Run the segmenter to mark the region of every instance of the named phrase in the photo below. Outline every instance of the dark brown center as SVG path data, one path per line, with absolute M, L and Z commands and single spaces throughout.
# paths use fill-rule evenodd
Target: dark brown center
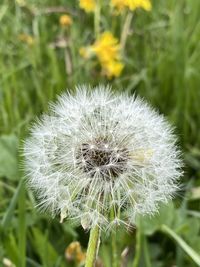
M 100 138 L 93 141 L 94 142 L 83 143 L 80 148 L 77 154 L 77 158 L 78 164 L 83 170 L 93 177 L 98 174 L 98 175 L 102 176 L 104 180 L 109 180 L 116 177 L 120 174 L 125 170 L 127 164 L 128 154 L 128 149 L 122 149 L 115 147 L 110 147 L 109 142 L 104 138 Z

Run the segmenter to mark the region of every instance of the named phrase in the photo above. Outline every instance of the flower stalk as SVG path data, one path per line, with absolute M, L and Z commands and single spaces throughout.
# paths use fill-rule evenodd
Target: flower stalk
M 112 240 L 112 267 L 118 267 L 118 261 L 117 246 L 116 231 L 113 231 L 112 234 L 111 238 Z
M 127 38 L 130 30 L 131 22 L 133 17 L 133 13 L 132 12 L 128 12 L 128 14 L 126 16 L 122 31 L 121 35 L 121 39 L 120 42 L 122 54 L 124 53 L 124 49 L 125 49 Z
M 139 224 L 138 227 L 136 231 L 136 243 L 135 254 L 133 262 L 133 267 L 135 267 L 139 266 L 140 259 L 141 255 L 142 243 L 142 234 L 141 227 L 141 223 L 139 220 Z
M 117 245 L 117 241 L 116 234 L 117 228 L 116 225 L 111 233 L 111 237 L 112 253 L 112 267 L 118 267 L 118 256 Z M 110 217 L 112 222 L 115 218 L 115 215 L 116 211 L 114 205 L 111 210 Z M 112 199 L 109 200 L 112 201 Z
M 98 224 L 91 229 L 90 234 L 88 246 L 87 250 L 86 257 L 85 267 L 94 267 L 94 265 L 98 252 L 100 240 L 100 230 L 98 226 Z
M 96 7 L 95 5 L 94 20 L 94 31 L 96 39 L 98 39 L 100 34 L 100 21 L 101 5 L 100 0 L 97 0 Z

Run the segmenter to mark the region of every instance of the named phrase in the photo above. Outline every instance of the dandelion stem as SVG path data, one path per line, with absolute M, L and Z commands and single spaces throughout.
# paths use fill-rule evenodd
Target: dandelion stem
M 101 6 L 100 1 L 102 0 L 97 0 L 95 9 L 94 20 L 94 30 L 96 39 L 100 38 L 99 37 L 100 31 L 100 16 Z
M 140 224 L 138 228 L 137 227 L 136 236 L 136 248 L 135 255 L 133 263 L 133 267 L 138 267 L 139 265 L 140 258 L 141 254 L 141 250 L 142 234 L 140 228 Z
M 86 260 L 85 267 L 94 267 L 94 265 L 98 252 L 99 245 L 100 239 L 100 230 L 98 226 L 94 226 L 94 228 L 92 228 L 90 232 L 90 236 L 87 251 L 86 256 Z
M 117 241 L 116 234 L 117 228 L 115 225 L 115 227 L 111 233 L 111 237 L 112 253 L 112 267 L 118 267 L 118 258 L 117 245 Z M 112 222 L 115 218 L 115 215 L 116 211 L 114 205 L 111 210 L 110 217 Z M 112 199 L 111 200 L 112 202 Z
M 118 258 L 117 251 L 116 236 L 116 231 L 113 231 L 112 234 L 112 238 L 111 236 L 112 240 L 112 267 L 118 267 Z
M 120 42 L 122 54 L 124 53 L 124 51 L 126 43 L 127 38 L 129 33 L 131 22 L 133 17 L 133 13 L 132 12 L 128 12 L 128 14 L 126 16 L 122 31 L 121 35 L 121 39 Z

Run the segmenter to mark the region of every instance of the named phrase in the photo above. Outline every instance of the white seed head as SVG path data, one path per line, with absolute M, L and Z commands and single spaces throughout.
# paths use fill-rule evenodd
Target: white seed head
M 50 115 L 45 115 L 33 126 L 30 137 L 25 143 L 24 153 L 25 157 L 25 166 L 30 187 L 36 191 L 40 207 L 51 212 L 52 216 L 59 214 L 62 220 L 66 217 L 81 223 L 83 227 L 88 229 L 97 224 L 104 229 L 111 229 L 114 225 L 122 224 L 127 225 L 134 222 L 137 214 L 152 214 L 156 212 L 160 202 L 166 202 L 171 199 L 178 188 L 178 180 L 181 175 L 181 163 L 172 129 L 163 117 L 156 112 L 138 97 L 129 97 L 125 94 L 119 95 L 114 95 L 108 87 L 99 86 L 93 90 L 84 86 L 77 88 L 76 95 L 63 94 L 56 104 L 52 106 Z

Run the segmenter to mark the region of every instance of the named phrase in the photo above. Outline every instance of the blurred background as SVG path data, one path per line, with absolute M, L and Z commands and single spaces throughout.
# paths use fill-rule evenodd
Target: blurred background
M 161 206 L 159 214 L 151 218 L 143 218 L 137 222 L 136 228 L 129 231 L 119 228 L 117 232 L 118 259 L 121 267 L 131 266 L 136 267 L 187 267 L 200 266 L 200 136 L 199 132 L 200 122 L 200 1 L 196 0 L 151 0 L 136 1 L 137 5 L 133 6 L 134 0 L 125 5 L 125 1 L 96 0 L 0 0 L 0 7 L 0 266 L 16 267 L 46 267 L 83 266 L 88 236 L 81 228 L 66 222 L 60 225 L 59 218 L 52 219 L 47 215 L 41 214 L 34 208 L 35 200 L 32 192 L 23 185 L 22 159 L 20 151 L 31 124 L 39 115 L 48 110 L 48 103 L 55 100 L 58 94 L 66 90 L 73 92 L 78 84 L 88 84 L 92 86 L 109 83 L 115 91 L 139 95 L 143 97 L 175 126 L 185 165 L 181 189 L 173 203 Z M 104 234 L 102 240 L 97 266 L 110 267 L 112 250 L 108 235 Z

